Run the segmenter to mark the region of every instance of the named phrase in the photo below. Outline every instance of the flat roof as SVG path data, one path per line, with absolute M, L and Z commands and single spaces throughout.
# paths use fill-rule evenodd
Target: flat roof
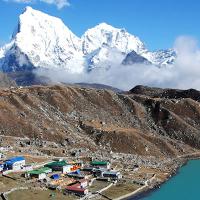
M 4 162 L 7 164 L 11 164 L 19 161 L 23 161 L 26 159 L 24 157 L 20 156 L 16 157 L 14 157 L 10 158 Z
M 70 165 L 65 162 L 67 161 L 62 160 L 64 161 L 57 161 L 46 164 L 45 167 L 50 167 L 48 168 L 55 167 L 62 167 L 68 165 Z
M 51 170 L 51 169 L 47 167 L 42 167 L 44 168 L 41 168 L 34 170 L 29 171 L 28 174 L 37 175 L 44 173 L 46 173 L 46 171 Z
M 105 161 L 93 161 L 89 164 L 94 165 L 106 165 L 110 163 L 106 161 Z

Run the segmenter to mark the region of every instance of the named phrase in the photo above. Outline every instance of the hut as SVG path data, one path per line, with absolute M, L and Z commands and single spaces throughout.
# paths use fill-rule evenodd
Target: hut
M 46 177 L 46 173 L 43 172 L 39 170 L 33 170 L 28 173 L 28 174 L 30 178 L 36 178 L 40 180 L 47 178 Z
M 110 169 L 111 165 L 110 166 L 110 162 L 104 161 L 94 161 L 90 162 L 90 165 L 95 168 L 103 168 Z
M 122 178 L 122 176 L 120 172 L 116 171 L 105 171 L 102 173 L 102 177 L 105 178 L 109 178 L 113 180 L 117 180 Z
M 45 167 L 51 168 L 53 171 L 63 171 L 63 167 L 69 164 L 65 163 L 67 162 L 63 160 L 61 161 L 57 161 L 46 164 Z
M 27 172 L 27 177 L 34 178 L 36 178 L 40 180 L 46 178 L 46 174 L 53 172 L 51 171 L 53 170 L 47 167 L 43 167 L 43 168 L 38 169 Z
M 67 186 L 65 189 L 64 194 L 70 193 L 68 194 L 74 194 L 78 196 L 84 196 L 88 194 L 88 189 L 84 188 L 81 188 L 79 184 L 75 184 L 77 185 Z
M 4 162 L 4 170 L 18 170 L 22 169 L 25 164 L 25 158 L 21 156 L 17 156 L 19 157 L 14 157 L 9 159 Z

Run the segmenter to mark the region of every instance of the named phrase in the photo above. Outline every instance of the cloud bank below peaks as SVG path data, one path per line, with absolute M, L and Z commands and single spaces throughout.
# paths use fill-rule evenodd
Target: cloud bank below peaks
M 200 89 L 200 49 L 197 41 L 193 38 L 185 36 L 182 36 L 177 38 L 174 44 L 174 48 L 177 53 L 177 58 L 174 65 L 169 66 L 160 68 L 156 66 L 152 65 L 139 64 L 126 66 L 115 63 L 115 59 L 110 58 L 108 62 L 102 63 L 90 72 L 88 73 L 84 72 L 80 73 L 71 73 L 65 70 L 52 70 L 45 71 L 41 69 L 35 72 L 38 75 L 46 76 L 54 82 L 77 83 L 83 82 L 86 83 L 95 83 L 104 84 L 119 88 L 119 89 L 128 90 L 137 85 L 144 85 L 167 88 L 172 88 L 187 89 L 191 88 Z

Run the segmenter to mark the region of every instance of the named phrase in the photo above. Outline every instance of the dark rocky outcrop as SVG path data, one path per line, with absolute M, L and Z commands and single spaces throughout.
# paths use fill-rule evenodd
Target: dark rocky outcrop
M 177 99 L 186 98 L 190 98 L 196 101 L 199 101 L 200 99 L 200 91 L 193 89 L 184 90 L 174 89 L 166 89 L 156 88 L 152 87 L 144 86 L 139 85 L 130 90 L 130 94 L 131 93 L 137 94 L 144 95 L 155 98 L 160 98 Z
M 134 51 L 133 51 L 129 53 L 128 53 L 124 60 L 122 62 L 123 65 L 127 65 L 140 64 L 151 64 L 147 59 L 142 56 L 138 54 Z

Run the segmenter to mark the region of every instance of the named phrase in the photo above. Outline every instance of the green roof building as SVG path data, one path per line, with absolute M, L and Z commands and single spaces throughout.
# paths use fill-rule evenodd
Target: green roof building
M 91 166 L 101 168 L 105 168 L 110 169 L 110 162 L 104 161 L 94 161 L 90 162 L 90 164 Z
M 27 171 L 27 176 L 33 178 L 37 178 L 41 180 L 42 179 L 46 178 L 46 174 L 53 172 L 52 171 L 52 169 L 47 167 L 42 167 L 44 168 L 35 169 L 37 170 L 32 170 L 28 172 Z
M 45 167 L 51 168 L 53 171 L 62 171 L 63 167 L 69 164 L 65 163 L 67 162 L 63 160 L 64 161 L 57 161 L 46 164 Z
M 42 167 L 44 168 L 41 168 L 27 172 L 29 175 L 38 175 L 43 173 L 47 174 L 52 172 L 52 169 L 47 167 Z

